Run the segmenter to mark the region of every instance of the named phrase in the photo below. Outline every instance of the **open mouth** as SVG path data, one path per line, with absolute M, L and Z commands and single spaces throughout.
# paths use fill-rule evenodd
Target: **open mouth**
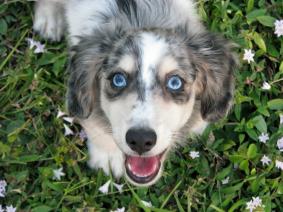
M 132 156 L 126 155 L 125 165 L 127 174 L 130 178 L 130 179 L 139 184 L 145 184 L 151 182 L 157 175 L 158 174 L 161 167 L 161 159 L 165 151 L 160 154 L 155 156 L 148 157 Z

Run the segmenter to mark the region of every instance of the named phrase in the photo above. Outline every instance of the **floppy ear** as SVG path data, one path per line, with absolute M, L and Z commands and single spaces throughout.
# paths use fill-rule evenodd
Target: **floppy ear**
M 106 63 L 108 54 L 113 50 L 113 44 L 124 36 L 126 32 L 121 29 L 123 28 L 118 26 L 109 24 L 97 31 L 94 35 L 83 37 L 77 45 L 71 48 L 71 55 L 69 65 L 69 73 L 70 73 L 68 86 L 67 99 L 67 104 L 69 113 L 73 116 L 79 118 L 87 118 L 95 107 L 95 104 L 99 104 L 98 100 L 100 83 L 100 76 L 103 69 L 106 69 Z
M 70 74 L 68 83 L 67 100 L 67 104 L 68 110 L 70 115 L 79 118 L 87 118 L 91 113 L 95 103 L 95 99 L 98 94 L 99 88 L 98 90 L 99 85 L 98 74 L 101 69 L 101 65 L 102 63 L 101 59 L 95 51 L 95 50 L 80 44 L 80 47 L 77 46 L 72 48 L 72 50 L 68 68 Z
M 203 119 L 209 122 L 214 122 L 225 116 L 229 110 L 232 104 L 234 85 L 233 71 L 238 63 L 235 56 L 232 52 L 232 44 L 214 34 L 205 31 L 204 33 L 196 35 L 190 38 L 188 42 L 189 53 L 193 66 L 196 71 L 196 81 L 195 81 L 197 97 L 201 103 L 201 114 Z

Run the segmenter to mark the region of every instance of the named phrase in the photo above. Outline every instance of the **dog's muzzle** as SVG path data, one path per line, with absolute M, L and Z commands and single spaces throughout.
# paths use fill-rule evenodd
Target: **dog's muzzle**
M 141 156 L 144 153 L 150 151 L 154 147 L 156 143 L 157 137 L 156 133 L 151 129 L 137 128 L 132 128 L 127 131 L 126 136 L 126 141 L 128 145 L 133 151 L 137 152 L 140 156 L 136 156 L 126 155 L 125 166 L 128 177 L 136 183 L 139 184 L 145 184 L 150 182 L 155 179 L 161 167 L 161 158 L 163 153 L 153 156 Z

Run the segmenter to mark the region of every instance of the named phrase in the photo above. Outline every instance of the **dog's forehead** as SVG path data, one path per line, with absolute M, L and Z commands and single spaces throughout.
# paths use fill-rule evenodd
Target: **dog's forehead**
M 154 80 L 156 73 L 156 71 L 158 67 L 161 62 L 161 60 L 168 51 L 168 45 L 165 40 L 164 38 L 159 37 L 156 35 L 152 33 L 143 33 L 141 36 L 141 42 L 140 46 L 141 52 L 141 79 L 147 89 L 148 89 L 153 86 Z

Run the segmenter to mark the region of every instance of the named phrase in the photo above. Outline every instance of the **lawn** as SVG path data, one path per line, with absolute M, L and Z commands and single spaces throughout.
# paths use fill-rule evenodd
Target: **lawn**
M 188 139 L 188 145 L 178 148 L 166 163 L 164 175 L 158 183 L 149 188 L 137 188 L 128 184 L 124 179 L 117 181 L 99 171 L 90 170 L 86 163 L 88 159 L 85 139 L 80 134 L 81 130 L 78 125 L 69 123 L 70 120 L 57 117 L 59 110 L 65 111 L 65 105 L 67 53 L 66 42 L 54 43 L 44 40 L 32 31 L 33 3 L 22 0 L 3 0 L 0 4 L 0 210 L 9 211 L 14 207 L 19 211 L 45 212 L 50 211 L 107 211 L 121 209 L 127 211 L 270 211 L 282 211 L 283 205 L 283 34 L 283 24 L 278 21 L 283 19 L 283 0 L 274 1 L 255 0 L 200 0 L 197 6 L 202 19 L 211 31 L 222 34 L 236 44 L 235 52 L 239 55 L 240 67 L 235 71 L 236 88 L 233 108 L 228 117 L 209 127 L 201 137 L 196 139 Z M 28 37 L 45 44 L 45 53 L 35 53 L 35 49 L 29 49 Z M 64 125 L 72 129 L 73 135 L 65 135 Z M 54 178 L 54 171 L 62 168 L 60 179 Z M 194 158 L 190 156 L 191 151 L 199 151 L 199 157 Z M 124 186 L 120 192 L 114 183 Z M 212 133 L 215 137 L 214 141 L 208 138 Z M 252 53 L 248 59 L 246 52 Z M 142 201 L 151 202 L 151 206 Z

